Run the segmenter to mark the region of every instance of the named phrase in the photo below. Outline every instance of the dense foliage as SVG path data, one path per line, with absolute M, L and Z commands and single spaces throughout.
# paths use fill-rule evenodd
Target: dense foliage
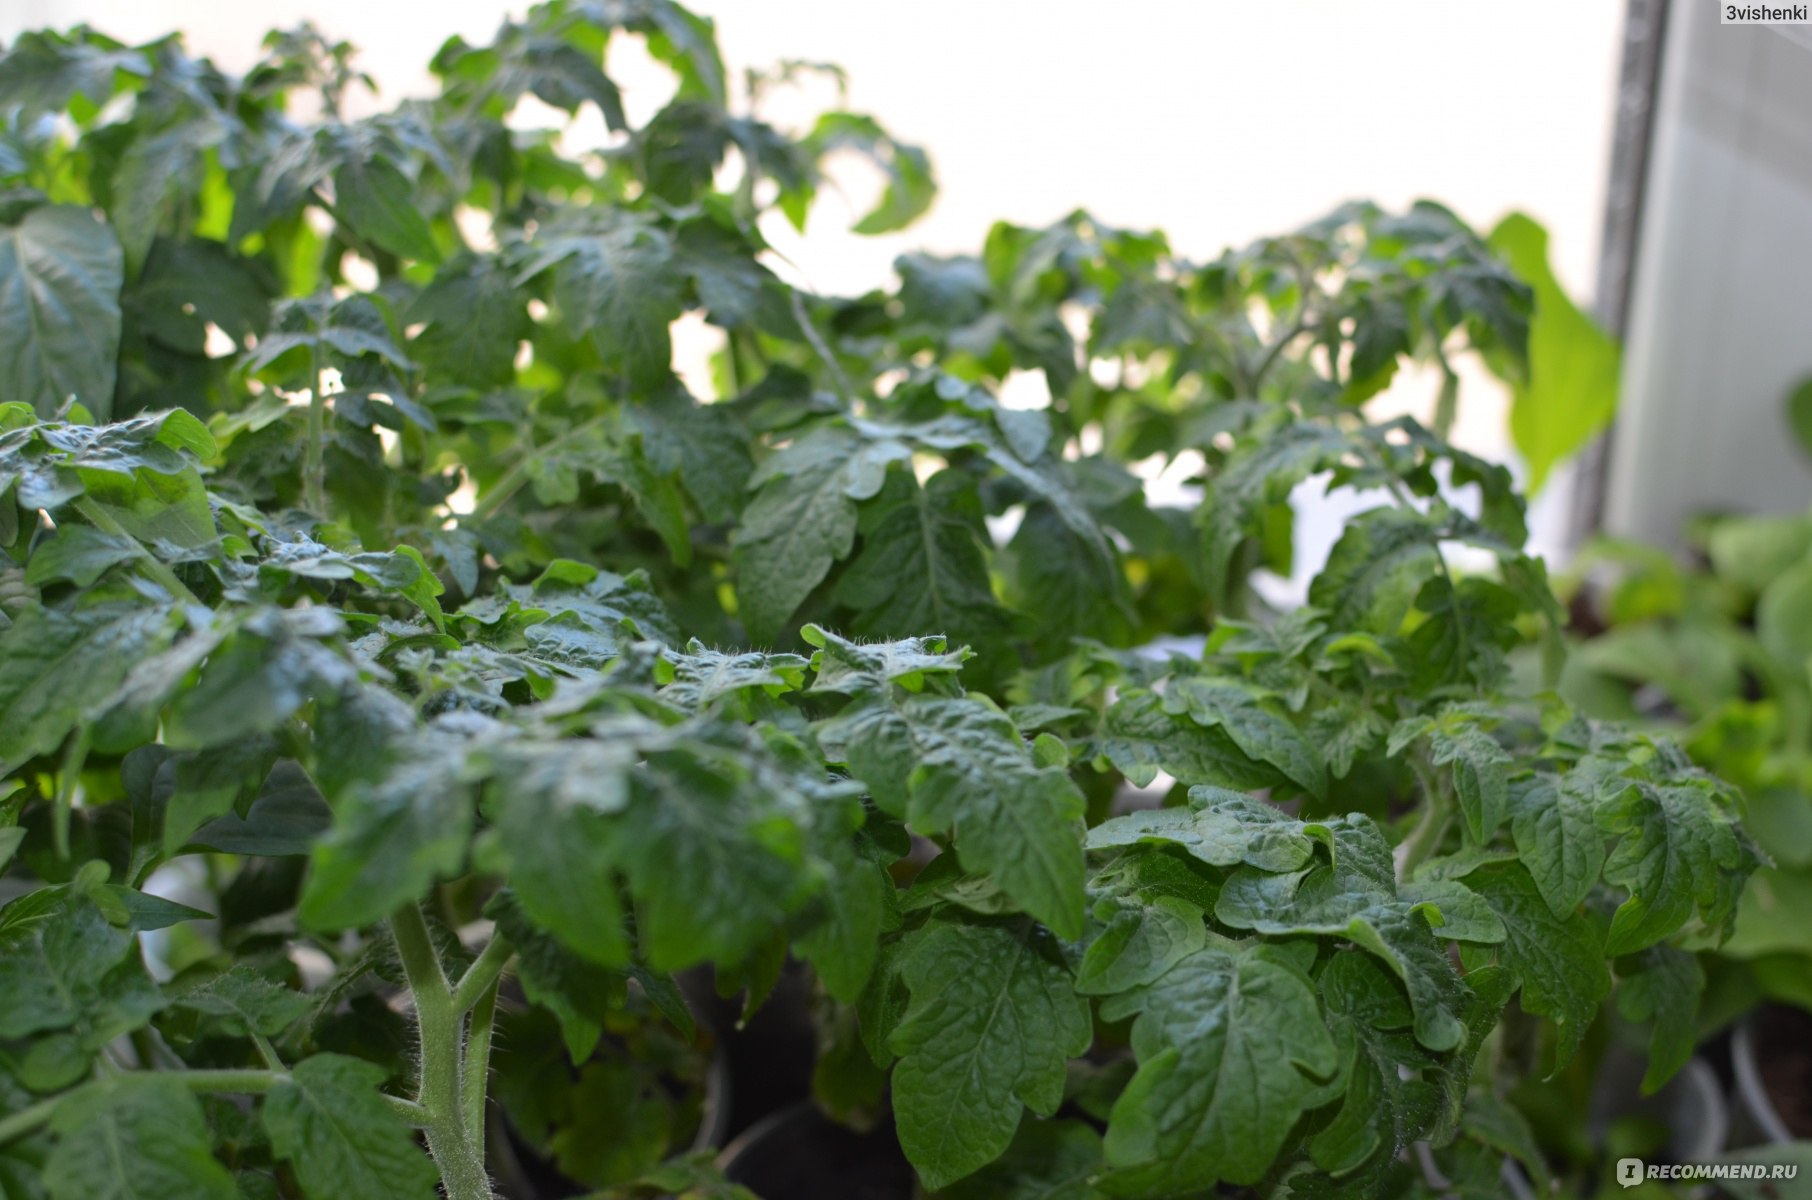
M 1757 872 L 1741 903 L 1731 939 L 1721 947 L 1707 1020 L 1716 1023 L 1766 997 L 1812 1009 L 1812 941 L 1803 918 L 1812 899 L 1812 681 L 1805 666 L 1812 651 L 1812 518 L 1726 516 L 1700 522 L 1692 537 L 1697 564 L 1687 567 L 1668 553 L 1624 542 L 1601 541 L 1582 556 L 1579 572 L 1595 584 L 1580 593 L 1595 631 L 1571 657 L 1561 687 L 1582 710 L 1672 732 L 1693 759 L 1741 788 L 1747 799 L 1746 824 L 1773 863 Z
M 821 1091 L 851 1117 L 884 1101 L 925 1187 L 953 1196 L 1168 1196 L 1254 1183 L 1279 1196 L 1497 1194 L 1506 1154 L 1537 1179 L 1549 1171 L 1508 1089 L 1566 1065 L 1612 992 L 1653 1031 L 1652 1085 L 1689 1051 L 1697 972 L 1682 945 L 1720 937 L 1756 859 L 1730 790 L 1665 742 L 1578 717 L 1549 694 L 1512 687 L 1511 652 L 1534 643 L 1557 670 L 1559 614 L 1509 475 L 1410 419 L 1368 420 L 1364 406 L 1408 360 L 1447 370 L 1438 428 L 1451 419 L 1457 354 L 1528 385 L 1532 293 L 1470 228 L 1432 203 L 1393 214 L 1364 203 L 1205 263 L 1080 213 L 1044 229 L 997 225 L 976 257 L 902 257 L 897 289 L 841 300 L 789 288 L 763 264 L 760 218 L 805 221 L 826 170 L 855 155 L 884 179 L 863 231 L 900 228 L 932 201 L 929 160 L 863 115 L 831 111 L 802 133 L 765 124 L 755 101 L 785 74 L 731 88 L 708 22 L 666 0 L 555 0 L 482 47 L 450 42 L 435 59 L 440 95 L 353 120 L 350 52 L 307 31 L 273 36 L 263 63 L 235 79 L 168 40 L 129 48 L 90 31 L 26 35 L 0 58 L 0 613 L 0 750 L 9 895 L 0 919 L 0 1177 L 10 1195 L 94 1196 L 484 1196 L 487 1088 L 523 1137 L 587 1185 L 625 1184 L 683 1142 L 679 1119 L 633 1073 L 663 1016 L 674 1061 L 695 1029 L 673 973 L 704 965 L 755 1008 L 791 954 L 809 964 L 826 999 Z M 1252 591 L 1255 571 L 1290 567 L 1292 490 L 1311 479 L 1368 496 L 1296 610 L 1274 613 Z M 628 35 L 673 69 L 674 98 L 632 130 L 601 54 Z M 714 403 L 688 394 L 672 372 L 671 323 L 698 311 L 724 335 Z M 565 113 L 596 106 L 614 136 L 596 152 L 508 119 L 529 95 Z M 1200 503 L 1154 506 L 1142 483 L 1157 468 L 1195 476 Z M 1048 406 L 1003 408 L 996 394 L 1018 372 L 1043 380 Z M 676 1159 L 644 1187 L 716 1189 L 699 1163 Z M 204 889 L 207 913 L 147 893 L 154 875 Z M 1157 637 L 1191 634 L 1201 654 L 1138 651 Z M 493 1021 L 517 1022 L 494 1062 Z

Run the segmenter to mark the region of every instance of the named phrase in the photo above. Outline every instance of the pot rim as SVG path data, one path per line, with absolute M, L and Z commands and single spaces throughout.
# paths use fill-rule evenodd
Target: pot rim
M 1751 1013 L 1738 1022 L 1732 1032 L 1732 1060 L 1738 1097 L 1769 1143 L 1777 1144 L 1795 1140 L 1775 1107 L 1760 1076 L 1756 1052 L 1755 1015 Z

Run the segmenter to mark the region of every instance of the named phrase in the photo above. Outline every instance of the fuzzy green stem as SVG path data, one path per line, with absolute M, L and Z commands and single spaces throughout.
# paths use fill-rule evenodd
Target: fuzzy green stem
M 325 430 L 324 361 L 318 337 L 312 348 L 312 381 L 307 417 L 306 457 L 303 482 L 305 507 L 317 517 L 326 518 L 324 452 Z
M 492 515 L 529 481 L 532 464 L 571 441 L 591 432 L 613 417 L 614 409 L 587 419 L 524 453 L 489 487 L 478 497 L 471 512 L 463 517 L 462 521 L 479 520 Z
M 418 1103 L 404 1098 L 385 1094 L 381 1098 L 393 1113 L 414 1128 L 425 1128 L 428 1122 L 426 1110 Z
M 255 1046 L 261 1058 L 270 1070 L 280 1072 L 287 1070 L 285 1065 L 269 1039 L 253 1030 L 251 1036 Z
M 70 857 L 70 831 L 75 793 L 90 747 L 90 729 L 84 725 L 77 729 L 66 750 L 59 772 L 53 810 L 53 842 L 59 860 L 68 861 Z
M 495 1011 L 501 977 L 494 974 L 472 1008 L 464 1068 L 465 1100 L 464 1120 L 467 1137 L 476 1145 L 483 1145 L 490 1053 L 493 1040 Z
M 0 1144 L 4 1144 L 33 1132 L 48 1123 L 63 1097 L 57 1096 L 29 1106 L 0 1120 Z
M 1411 761 L 1423 799 L 1420 820 L 1402 845 L 1401 875 L 1404 880 L 1412 879 L 1416 868 L 1438 849 L 1451 823 L 1453 808 L 1450 798 L 1419 750 Z
M 447 1200 L 492 1200 L 493 1194 L 485 1172 L 482 1147 L 469 1136 L 465 1126 L 462 1093 L 462 1042 L 460 1013 L 453 1007 L 453 995 L 419 906 L 411 903 L 397 909 L 389 923 L 415 1003 L 420 1043 L 418 1101 L 424 1111 L 426 1140 L 431 1154 L 440 1170 Z
M 159 1073 L 160 1077 L 174 1077 L 195 1092 L 262 1094 L 270 1091 L 288 1077 L 284 1071 L 247 1068 L 243 1069 L 192 1070 Z
M 461 1014 L 472 1010 L 492 988 L 514 954 L 513 947 L 506 938 L 496 935 L 483 949 L 454 987 L 452 995 L 452 1004 L 455 1012 Z
M 788 294 L 792 312 L 798 325 L 810 346 L 825 366 L 835 389 L 847 407 L 854 403 L 854 393 L 849 381 L 834 354 L 819 332 L 798 290 L 789 288 Z

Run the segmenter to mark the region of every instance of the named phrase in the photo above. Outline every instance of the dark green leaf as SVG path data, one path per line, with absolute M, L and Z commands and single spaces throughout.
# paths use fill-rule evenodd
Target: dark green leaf
M 71 204 L 34 208 L 12 225 L 0 226 L 0 383 L 7 399 L 31 404 L 41 416 L 51 417 L 72 397 L 102 421 L 111 410 L 121 326 L 119 295 L 123 280 L 123 254 L 112 230 L 83 208 Z
M 1024 923 L 1001 926 L 938 925 L 914 946 L 902 969 L 913 999 L 890 1041 L 901 1058 L 893 1074 L 894 1106 L 902 1145 L 926 1186 L 934 1190 L 973 1172 L 1000 1156 L 1012 1141 L 1023 1105 L 1042 1117 L 1053 1113 L 1062 1100 L 1066 1060 L 1088 1049 L 1090 1028 L 1087 1003 L 1073 993 L 1069 974 L 1035 925 Z
M 52 1127 L 60 1138 L 44 1170 L 51 1200 L 238 1200 L 232 1176 L 211 1154 L 211 1138 L 200 1101 L 178 1080 L 169 1076 L 139 1075 L 119 1077 L 85 1087 L 59 1106 Z
M 262 1119 L 277 1157 L 292 1164 L 304 1193 L 312 1200 L 330 1200 L 351 1194 L 429 1200 L 436 1195 L 436 1168 L 416 1146 L 411 1131 L 382 1099 L 378 1088 L 387 1075 L 379 1066 L 337 1054 L 319 1054 L 299 1062 L 263 1102 Z

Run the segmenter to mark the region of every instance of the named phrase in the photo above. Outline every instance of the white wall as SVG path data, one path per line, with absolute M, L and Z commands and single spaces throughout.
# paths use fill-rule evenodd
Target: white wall
M 1787 434 L 1781 402 L 1790 386 L 1812 372 L 1812 47 L 1800 26 L 1798 41 L 1766 27 L 1719 25 L 1716 6 L 1675 0 L 1668 35 L 1645 217 L 1631 302 L 1623 397 L 1607 479 L 1605 522 L 1611 532 L 1661 542 L 1675 542 L 1686 519 L 1708 510 L 1800 511 L 1812 500 L 1812 466 Z

